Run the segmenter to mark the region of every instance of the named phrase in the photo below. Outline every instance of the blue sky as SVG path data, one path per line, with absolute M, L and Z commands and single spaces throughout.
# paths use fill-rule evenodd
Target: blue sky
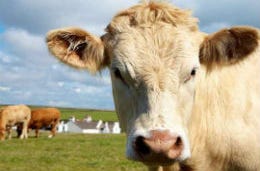
M 20 103 L 38 105 L 90 108 L 107 109 L 114 109 L 109 73 L 106 69 L 101 75 L 93 76 L 84 71 L 79 71 L 66 66 L 59 62 L 48 53 L 45 43 L 45 34 L 51 29 L 70 26 L 77 26 L 85 29 L 97 35 L 102 35 L 104 29 L 114 14 L 121 10 L 136 4 L 140 0 L 84 0 L 86 1 L 78 0 L 26 0 L 20 1 L 10 0 L 0 1 L 0 104 L 16 104 Z M 259 0 L 225 0 L 211 1 L 199 0 L 195 1 L 185 0 L 172 0 L 171 2 L 179 7 L 193 10 L 194 15 L 200 19 L 200 30 L 210 33 L 214 32 L 222 28 L 237 25 L 250 25 L 260 28 L 260 5 Z
M 0 33 L 4 32 L 4 30 L 5 30 L 3 25 L 0 23 Z
M 3 24 L 2 25 L 0 21 L 0 34 L 4 32 L 5 30 Z M 1 41 L 0 44 L 0 50 L 2 47 L 3 43 Z

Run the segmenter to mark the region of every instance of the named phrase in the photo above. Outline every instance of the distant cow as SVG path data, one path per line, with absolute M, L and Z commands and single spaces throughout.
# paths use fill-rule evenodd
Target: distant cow
M 46 127 L 50 127 L 51 129 L 51 133 L 49 136 L 49 138 L 53 137 L 56 133 L 57 125 L 59 124 L 60 118 L 60 112 L 58 109 L 54 108 L 38 108 L 40 109 L 36 109 L 32 110 L 31 117 L 31 119 L 28 126 L 29 129 L 35 129 L 35 136 L 38 137 L 39 137 L 39 129 Z
M 1 109 L 0 110 L 0 139 L 3 140 L 5 139 L 5 132 L 7 132 L 9 140 L 10 138 L 11 140 L 11 131 L 13 126 L 16 125 L 21 124 L 23 128 L 21 131 L 21 133 L 19 136 L 21 139 L 26 138 L 28 137 L 27 132 L 27 127 L 31 117 L 31 112 L 30 108 L 24 105 L 17 105 L 15 106 L 8 106 Z
M 106 67 L 110 69 L 115 107 L 122 127 L 127 132 L 127 158 L 143 162 L 152 170 L 169 170 L 171 164 L 180 163 L 180 169 L 185 170 L 208 171 L 260 171 L 260 49 L 259 45 L 260 39 L 259 29 L 250 27 L 234 27 L 221 30 L 216 33 L 208 35 L 200 31 L 198 27 L 198 20 L 190 15 L 190 11 L 184 10 L 163 2 L 147 2 L 147 1 L 120 12 L 116 15 L 108 25 L 104 36 L 98 37 L 79 28 L 66 28 L 53 30 L 48 33 L 46 41 L 50 52 L 63 62 L 77 68 L 85 69 L 91 72 L 97 72 Z

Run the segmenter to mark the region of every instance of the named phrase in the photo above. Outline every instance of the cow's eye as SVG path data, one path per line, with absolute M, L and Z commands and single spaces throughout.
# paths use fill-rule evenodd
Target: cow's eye
M 126 85 L 127 85 L 123 77 L 122 76 L 122 75 L 119 69 L 117 68 L 115 68 L 113 72 L 114 72 L 115 77 L 120 80 Z
M 191 81 L 193 77 L 194 78 L 197 72 L 197 69 L 199 68 L 195 67 L 190 71 L 190 75 L 187 76 L 184 82 L 185 83 L 189 81 L 190 79 Z
M 123 81 L 123 78 L 119 69 L 117 67 L 114 71 L 114 73 L 115 77 Z
M 192 77 L 196 75 L 197 69 L 198 68 L 193 68 L 190 74 Z

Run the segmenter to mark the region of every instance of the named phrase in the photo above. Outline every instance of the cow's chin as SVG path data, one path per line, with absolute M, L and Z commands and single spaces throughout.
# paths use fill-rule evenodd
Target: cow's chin
M 177 158 L 175 159 L 170 159 L 172 160 L 164 159 L 163 157 L 160 159 L 156 158 L 156 161 L 139 161 L 141 162 L 147 166 L 149 167 L 164 166 L 170 166 L 177 162 L 178 163 L 184 162 L 183 161 Z
M 136 157 L 131 157 L 127 156 L 128 159 L 134 161 L 140 162 L 149 167 L 156 167 L 160 166 L 165 167 L 171 166 L 177 163 L 181 164 L 186 162 L 188 158 L 186 159 L 179 158 L 168 160 L 170 159 L 165 159 L 164 157 L 160 158 L 156 158 L 156 160 L 148 161 L 143 161 L 142 158 L 138 157 L 134 156 Z

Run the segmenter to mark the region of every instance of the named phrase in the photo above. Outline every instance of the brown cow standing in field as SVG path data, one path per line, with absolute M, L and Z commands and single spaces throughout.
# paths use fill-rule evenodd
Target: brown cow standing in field
M 39 137 L 39 129 L 50 126 L 51 128 L 51 133 L 49 136 L 49 138 L 55 136 L 57 127 L 59 123 L 60 119 L 60 112 L 58 109 L 54 108 L 38 108 L 40 109 L 36 109 L 32 110 L 31 117 L 31 119 L 28 125 L 28 129 L 35 129 L 35 136 L 38 137 Z
M 30 108 L 24 105 L 17 105 L 15 106 L 8 106 L 1 109 L 0 110 L 0 140 L 4 140 L 5 138 L 5 132 L 7 132 L 9 140 L 10 138 L 11 140 L 11 131 L 13 126 L 19 124 L 23 125 L 23 128 L 19 137 L 20 137 L 20 139 L 26 138 L 28 137 L 27 132 L 27 128 L 29 121 L 31 117 L 31 112 Z
M 77 68 L 84 68 L 91 72 L 96 72 L 106 67 L 110 68 L 115 106 L 122 128 L 127 132 L 127 158 L 145 163 L 152 170 L 219 171 L 255 171 L 260 170 L 260 89 L 260 54 L 259 41 L 260 33 L 258 29 L 249 27 L 236 27 L 225 29 L 210 35 L 199 31 L 196 18 L 192 18 L 189 11 L 183 10 L 164 2 L 147 2 L 132 7 L 117 14 L 106 28 L 106 34 L 99 38 L 79 28 L 66 28 L 54 30 L 48 33 L 47 40 L 49 51 L 63 62 Z

